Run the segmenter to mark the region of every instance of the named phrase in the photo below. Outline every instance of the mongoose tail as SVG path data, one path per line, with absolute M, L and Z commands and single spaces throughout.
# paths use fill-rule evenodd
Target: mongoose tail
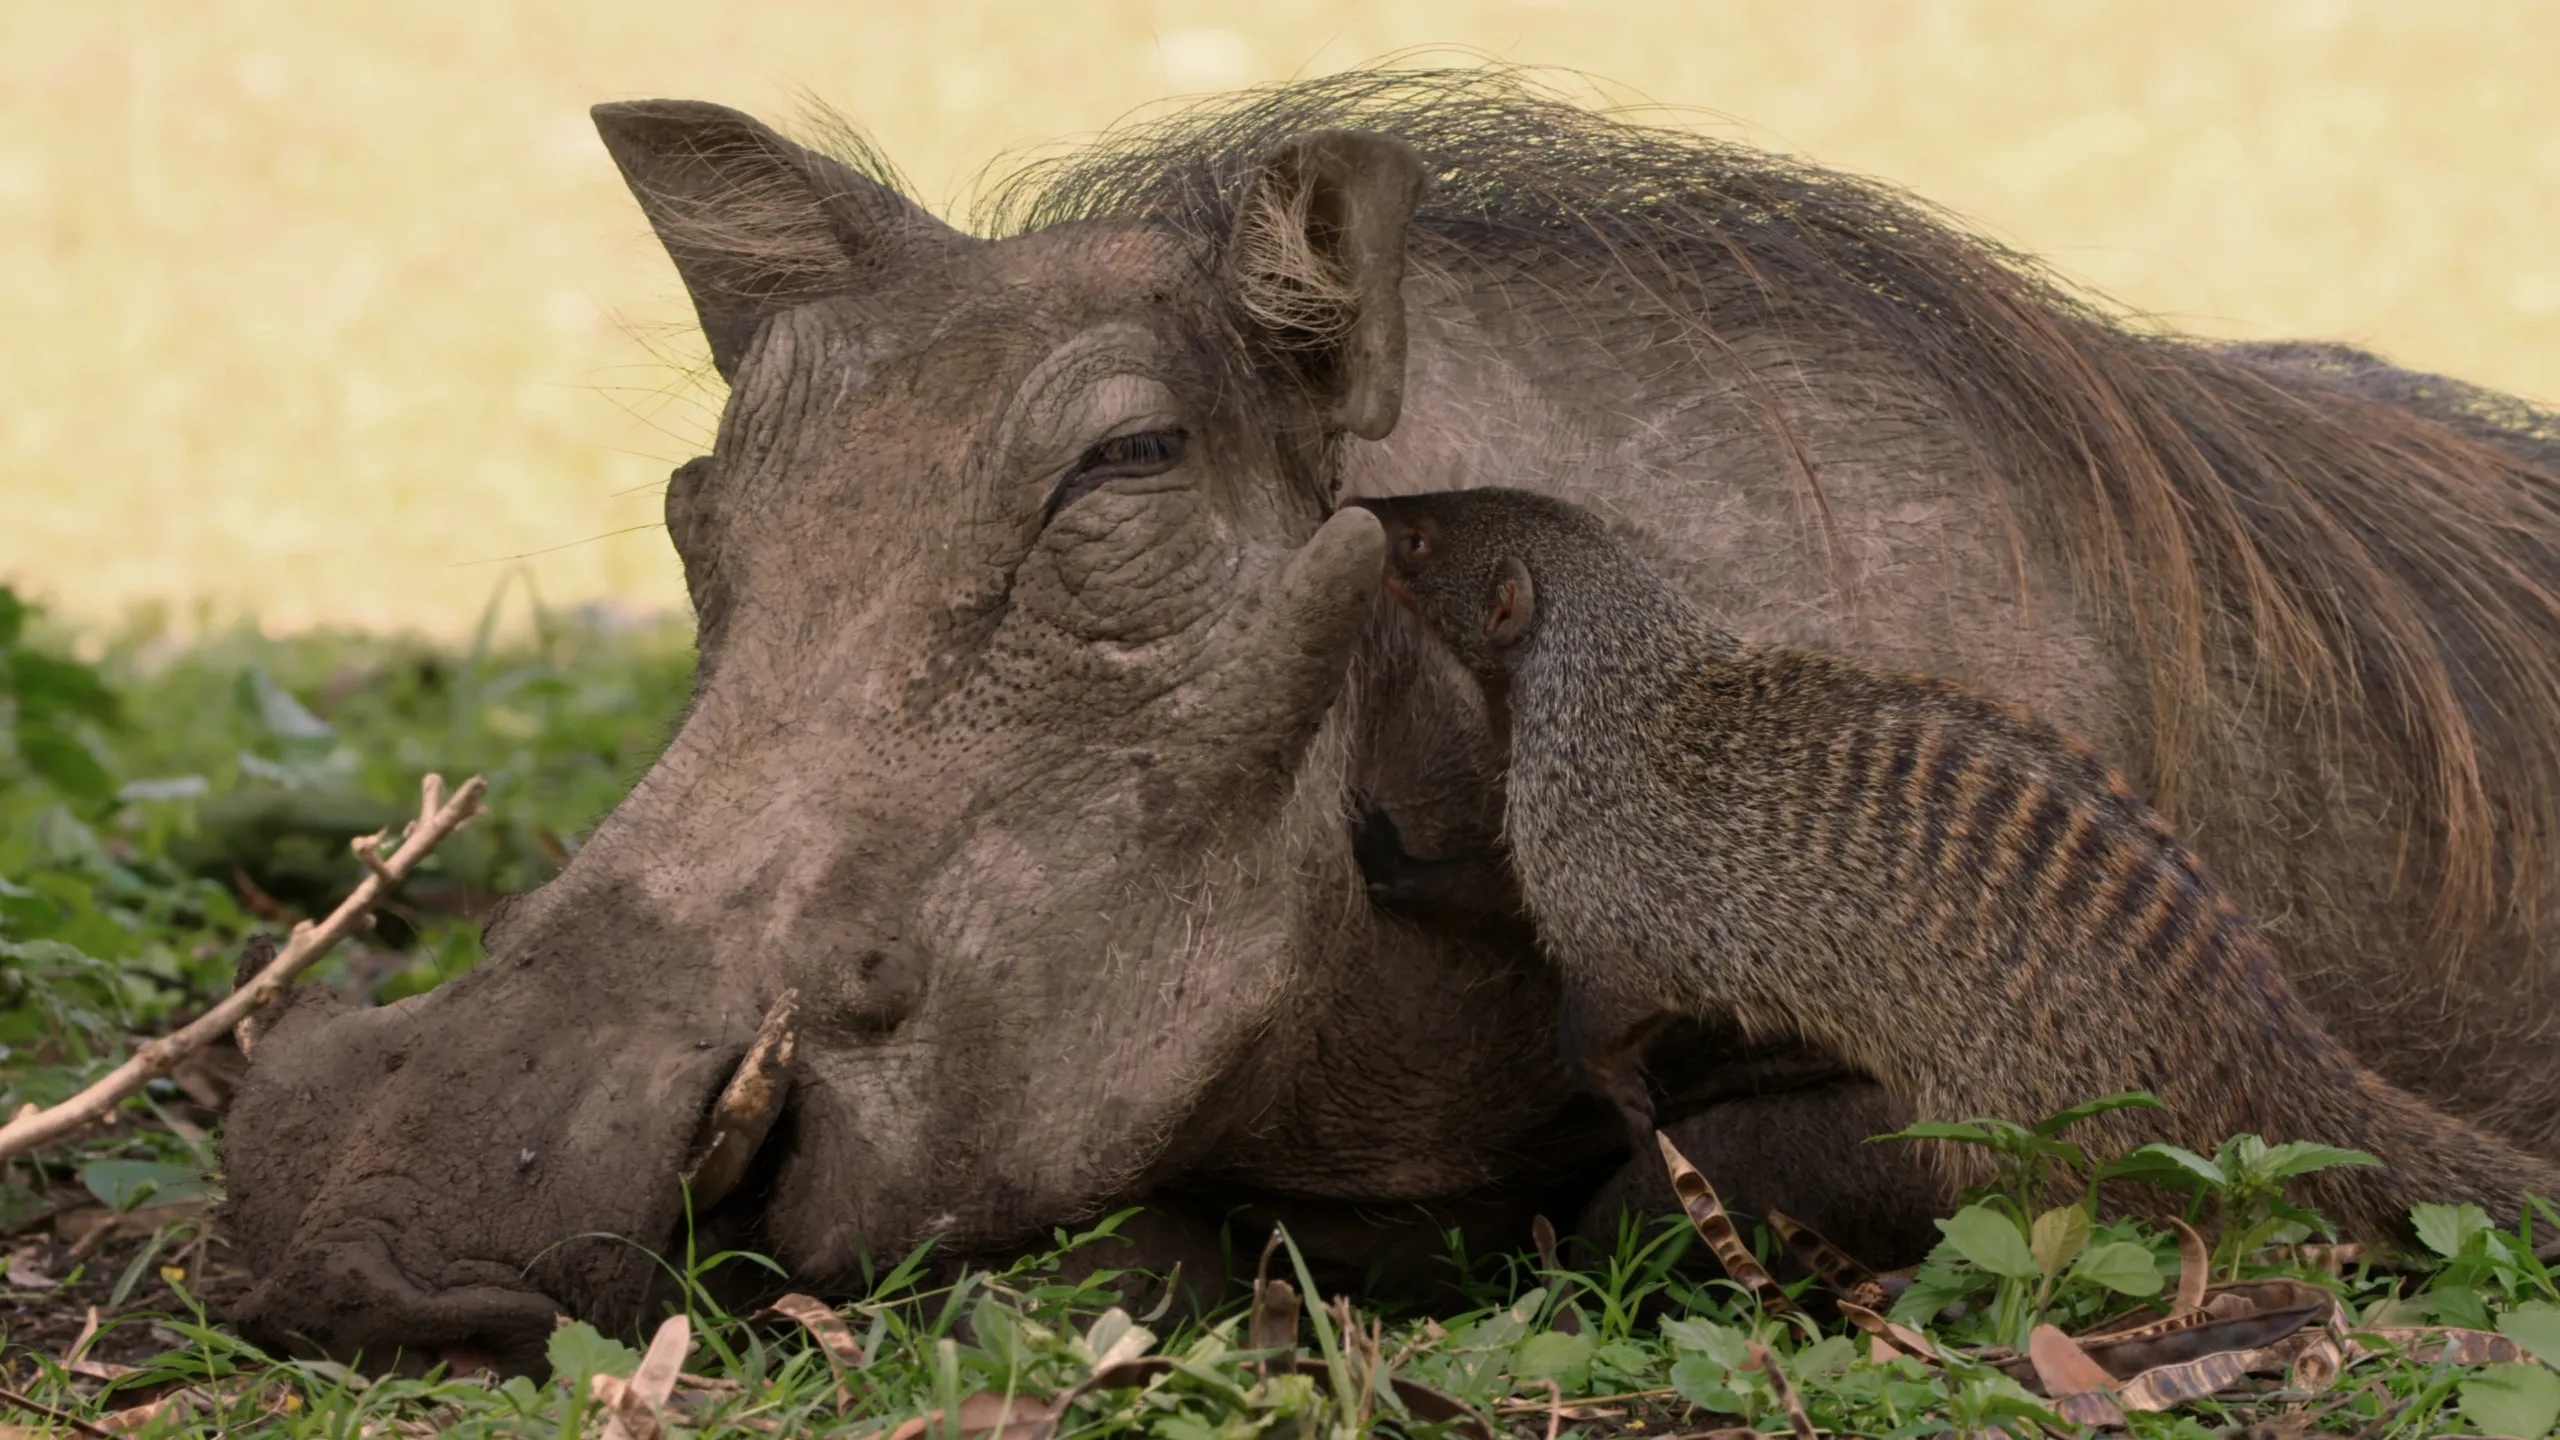
M 2412 1202 L 2467 1200 L 2512 1223 L 2528 1194 L 2560 1194 L 2560 1169 L 2440 1112 L 2363 1069 L 2303 1004 L 2265 943 L 2174 833 L 2087 749 L 2025 715 L 1943 682 L 1883 675 L 1837 655 L 1744 644 L 1716 628 L 1582 511 L 1520 492 L 1472 491 L 1368 503 L 1388 528 L 1390 586 L 1479 678 L 1510 732 L 1505 833 L 1525 905 L 1568 993 L 1561 1029 L 1567 1052 L 1637 1131 L 1652 1120 L 1637 1062 L 1648 1027 L 1668 1016 L 1731 1017 L 1750 1035 L 1804 1039 L 1862 1069 L 1929 1119 L 2036 1118 L 2098 1095 L 2149 1088 L 2167 1108 L 2096 1116 L 2073 1134 L 2101 1154 L 2162 1140 L 2205 1151 L 2237 1132 L 2366 1148 L 2388 1167 L 2326 1171 L 2304 1181 L 2304 1194 L 2352 1233 L 2407 1235 Z M 1980 1161 L 1965 1147 L 1943 1147 L 1956 1177 Z

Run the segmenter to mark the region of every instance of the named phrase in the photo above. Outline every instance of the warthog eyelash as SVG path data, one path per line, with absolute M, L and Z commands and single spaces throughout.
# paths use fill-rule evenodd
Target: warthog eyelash
M 1044 509 L 1042 525 L 1049 523 L 1064 507 L 1112 479 L 1161 474 L 1185 458 L 1188 433 L 1178 428 L 1122 434 L 1099 442 L 1083 454 L 1055 488 Z

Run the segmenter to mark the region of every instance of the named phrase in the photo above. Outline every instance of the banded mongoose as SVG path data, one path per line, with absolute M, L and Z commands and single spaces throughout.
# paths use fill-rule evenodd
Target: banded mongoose
M 2560 1197 L 2560 1169 L 2434 1109 L 2358 1064 L 2304 1006 L 2259 935 L 2171 830 L 2085 747 L 2015 710 L 1942 681 L 1893 677 L 1811 649 L 1744 644 L 1713 625 L 1584 511 L 1538 494 L 1488 489 L 1362 502 L 1388 531 L 1387 585 L 1480 681 L 1507 764 L 1504 836 L 1522 903 L 1564 987 L 1559 1033 L 1568 1061 L 1616 1105 L 1648 1154 L 1653 1105 L 1637 1066 L 1649 1031 L 1672 1016 L 1732 1018 L 1753 1038 L 1792 1037 L 1831 1051 L 1934 1120 L 2000 1115 L 2025 1122 L 2106 1093 L 2150 1089 L 2166 1108 L 2102 1115 L 2072 1133 L 2113 1154 L 2159 1139 L 2206 1150 L 2235 1132 L 2363 1147 L 2384 1163 L 2308 1176 L 2309 1199 L 2353 1234 L 2405 1236 L 2413 1201 L 2471 1201 L 2512 1225 L 2527 1193 Z M 1941 1161 L 1972 1181 L 1970 1147 L 1942 1146 Z

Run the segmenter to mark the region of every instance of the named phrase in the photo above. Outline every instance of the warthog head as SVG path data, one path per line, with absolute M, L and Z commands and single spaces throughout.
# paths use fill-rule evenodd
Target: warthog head
M 361 1013 L 303 998 L 262 1032 L 229 1140 L 233 1229 L 260 1281 L 240 1312 L 250 1333 L 337 1351 L 471 1346 L 531 1365 L 558 1309 L 631 1323 L 685 1217 L 687 1170 L 698 1224 L 751 1205 L 759 1244 L 803 1276 L 840 1276 L 930 1236 L 961 1255 L 1036 1238 L 1195 1157 L 1228 1124 L 1217 1082 L 1273 1019 L 1292 966 L 1293 828 L 1340 824 L 1340 768 L 1309 764 L 1374 601 L 1382 539 L 1368 512 L 1329 514 L 1342 447 L 1396 423 L 1405 350 L 1397 290 L 1420 167 L 1400 143 L 1357 133 L 1308 134 L 1247 175 L 1232 233 L 1205 237 L 1142 221 L 1061 225 L 993 242 L 956 233 L 872 178 L 715 105 L 650 101 L 598 108 L 601 134 L 681 272 L 730 395 L 713 454 L 675 472 L 665 508 L 700 623 L 696 695 L 667 751 L 559 877 L 491 922 L 484 968 L 430 995 Z M 730 1083 L 762 1021 L 789 996 L 749 1077 Z

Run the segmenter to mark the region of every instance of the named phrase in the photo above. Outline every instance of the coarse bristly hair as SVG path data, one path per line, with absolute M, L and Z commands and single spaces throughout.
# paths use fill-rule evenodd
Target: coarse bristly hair
M 2432 906 L 2431 943 L 2450 967 L 2495 932 L 2530 933 L 2560 812 L 2560 418 L 2507 396 L 2397 370 L 2344 346 L 2215 346 L 2136 330 L 2018 254 L 1970 235 L 1907 194 L 1781 156 L 1580 107 L 1517 69 L 1358 70 L 1244 93 L 1114 130 L 1086 149 L 1027 166 L 994 187 L 984 230 L 1007 234 L 1096 219 L 1143 219 L 1223 246 L 1258 163 L 1284 141 L 1326 127 L 1397 135 L 1422 155 L 1431 179 L 1414 222 L 1414 265 L 1496 260 L 1551 283 L 1551 294 L 1608 296 L 1595 325 L 1678 322 L 1718 347 L 1747 332 L 1810 352 L 1849 347 L 1897 358 L 1961 425 L 1973 450 L 2067 557 L 2079 587 L 2144 656 L 2153 711 L 2152 799 L 2174 817 L 2180 778 L 2218 707 L 2288 698 L 2299 717 L 2339 707 L 2377 745 L 2422 838 L 2413 879 Z

